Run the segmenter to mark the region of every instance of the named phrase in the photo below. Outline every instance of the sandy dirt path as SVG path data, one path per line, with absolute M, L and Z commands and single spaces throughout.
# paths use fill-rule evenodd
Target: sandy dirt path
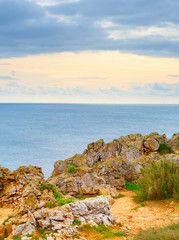
M 151 227 L 155 227 L 169 225 L 174 223 L 179 222 L 179 203 L 176 202 L 172 200 L 150 201 L 145 202 L 145 206 L 141 207 L 136 210 L 134 209 L 138 206 L 140 206 L 141 205 L 136 203 L 132 200 L 132 196 L 135 195 L 132 191 L 123 191 L 119 193 L 126 195 L 120 199 L 116 199 L 114 204 L 112 205 L 111 210 L 112 213 L 122 225 L 129 227 L 133 233 L 134 234 L 138 233 L 140 231 L 138 230 L 147 229 Z M 125 239 L 133 239 L 130 237 L 128 238 L 122 238 Z

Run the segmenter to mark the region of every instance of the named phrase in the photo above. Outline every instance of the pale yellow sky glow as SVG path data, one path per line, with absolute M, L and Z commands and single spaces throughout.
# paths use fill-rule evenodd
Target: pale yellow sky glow
M 179 94 L 177 95 L 176 89 L 179 83 L 179 59 L 175 58 L 159 58 L 140 56 L 132 54 L 122 53 L 115 51 L 105 51 L 91 52 L 86 51 L 77 53 L 67 52 L 55 54 L 49 54 L 37 55 L 20 58 L 0 59 L 0 83 L 1 91 L 7 94 L 0 94 L 0 102 L 79 102 L 108 103 L 179 103 Z M 55 89 L 60 90 L 54 94 Z M 143 102 L 141 102 L 140 94 L 142 96 Z M 141 93 L 144 89 L 146 93 Z M 141 86 L 143 89 L 137 89 Z M 167 101 L 165 97 L 166 92 Z M 41 90 L 43 88 L 43 94 Z

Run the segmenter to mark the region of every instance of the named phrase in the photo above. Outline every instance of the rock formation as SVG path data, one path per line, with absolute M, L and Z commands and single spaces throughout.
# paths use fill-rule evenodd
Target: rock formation
M 81 154 L 77 154 L 70 158 L 63 161 L 60 160 L 54 163 L 54 170 L 51 177 L 45 181 L 41 168 L 32 166 L 24 167 L 20 167 L 16 170 L 12 172 L 5 168 L 0 167 L 0 207 L 10 207 L 14 210 L 11 218 L 7 220 L 4 226 L 0 226 L 0 233 L 12 236 L 25 236 L 34 232 L 40 229 L 43 231 L 51 231 L 48 240 L 59 239 L 68 239 L 73 236 L 78 232 L 78 224 L 74 224 L 74 218 L 82 224 L 88 223 L 92 225 L 104 224 L 108 225 L 112 224 L 116 221 L 110 211 L 110 205 L 118 194 L 118 190 L 124 187 L 126 182 L 135 182 L 140 176 L 140 169 L 145 167 L 152 161 L 159 161 L 164 158 L 179 164 L 179 134 L 173 134 L 172 139 L 167 139 L 165 134 L 152 133 L 143 137 L 141 134 L 133 134 L 116 139 L 109 143 L 105 143 L 102 139 L 88 145 L 86 150 Z M 161 152 L 162 143 L 170 152 Z M 85 195 L 89 198 L 84 200 L 79 200 L 79 196 L 84 197 Z M 104 195 L 100 196 L 93 197 L 96 195 Z M 24 240 L 28 237 L 24 237 Z

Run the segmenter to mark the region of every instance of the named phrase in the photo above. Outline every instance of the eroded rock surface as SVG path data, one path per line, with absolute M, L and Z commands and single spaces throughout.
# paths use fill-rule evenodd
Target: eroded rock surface
M 86 150 L 81 154 L 77 154 L 70 158 L 63 161 L 60 160 L 54 163 L 54 170 L 51 177 L 45 181 L 41 168 L 32 166 L 24 167 L 20 167 L 14 172 L 0 166 L 0 207 L 9 207 L 14 209 L 12 216 L 0 229 L 0 235 L 6 233 L 11 236 L 24 236 L 23 240 L 27 240 L 26 234 L 30 234 L 40 228 L 43 228 L 48 231 L 53 231 L 54 235 L 50 234 L 47 239 L 49 240 L 58 239 L 69 239 L 73 236 L 78 233 L 78 226 L 73 224 L 75 218 L 83 224 L 88 223 L 92 225 L 104 224 L 109 225 L 115 222 L 114 216 L 110 214 L 110 204 L 114 202 L 114 198 L 118 196 L 118 190 L 124 187 L 126 182 L 134 182 L 140 177 L 140 169 L 146 167 L 152 161 L 157 162 L 163 159 L 169 160 L 179 164 L 179 133 L 174 133 L 171 139 L 167 139 L 165 134 L 161 135 L 155 132 L 145 136 L 138 134 L 132 134 L 118 138 L 109 143 L 105 143 L 102 139 L 88 145 Z M 173 153 L 161 154 L 160 149 L 161 144 L 172 147 Z M 73 197 L 86 195 L 90 196 L 101 195 L 96 197 L 78 201 Z M 54 194 L 62 196 L 61 200 L 66 205 L 57 204 L 57 199 Z M 68 198 L 75 202 L 68 203 Z

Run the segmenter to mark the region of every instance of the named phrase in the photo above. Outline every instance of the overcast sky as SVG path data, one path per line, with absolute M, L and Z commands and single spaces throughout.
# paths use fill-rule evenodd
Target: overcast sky
M 47 0 L 0 0 L 0 102 L 41 102 L 106 103 L 179 103 L 179 0 L 173 0 Z

